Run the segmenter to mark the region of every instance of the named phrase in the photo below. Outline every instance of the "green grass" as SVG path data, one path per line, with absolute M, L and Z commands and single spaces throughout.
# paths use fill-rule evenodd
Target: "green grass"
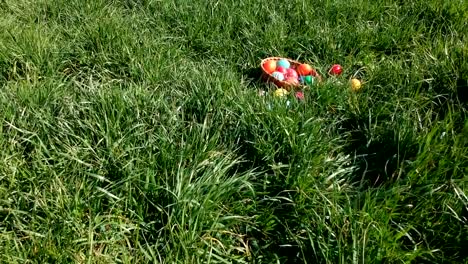
M 468 34 L 468 5 L 466 1 L 396 1 L 333 0 L 301 1 L 68 0 L 64 1 L 0 0 L 0 263 L 464 263 L 468 263 Z M 282 98 L 258 96 L 258 90 L 270 88 L 259 80 L 259 61 L 267 56 L 282 56 L 313 63 L 324 76 L 331 64 L 340 63 L 346 71 L 337 79 L 329 78 L 305 93 L 306 102 L 296 102 L 292 97 L 288 108 Z M 357 72 L 366 82 L 361 93 L 351 93 L 346 80 Z

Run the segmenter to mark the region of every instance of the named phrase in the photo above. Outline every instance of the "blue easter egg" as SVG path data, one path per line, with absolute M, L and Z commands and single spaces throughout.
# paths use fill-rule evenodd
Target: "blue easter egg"
M 272 73 L 272 76 L 277 79 L 281 81 L 285 80 L 284 79 L 284 75 L 280 72 L 275 71 L 275 72 Z
M 287 69 L 291 66 L 290 65 L 289 61 L 285 59 L 282 59 L 277 62 L 277 67 L 285 67 L 283 68 Z

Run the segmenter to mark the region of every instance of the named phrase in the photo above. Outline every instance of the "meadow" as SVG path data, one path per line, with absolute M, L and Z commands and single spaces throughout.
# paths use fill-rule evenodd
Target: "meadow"
M 0 0 L 0 263 L 412 263 L 468 263 L 468 3 L 464 0 L 441 1 L 435 0 L 318 0 L 314 1 L 196 0 Z M 310 63 L 326 78 L 306 91 L 304 101 L 275 97 L 268 92 L 275 88 L 259 80 L 261 59 L 272 56 L 286 57 Z M 365 82 L 361 92 L 350 92 L 348 79 L 356 75 Z M 341 64 L 345 72 L 337 78 L 326 75 L 330 65 Z M 267 91 L 266 96 L 259 96 L 259 90 Z

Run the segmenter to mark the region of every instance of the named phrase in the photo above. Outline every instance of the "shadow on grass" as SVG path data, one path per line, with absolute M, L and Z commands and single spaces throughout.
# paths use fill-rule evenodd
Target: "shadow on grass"
M 394 212 L 392 225 L 397 231 L 401 224 L 411 223 L 414 228 L 408 231 L 409 236 L 401 238 L 400 242 L 402 249 L 412 251 L 416 246 L 415 242 L 423 241 L 429 249 L 438 249 L 440 253 L 430 257 L 422 255 L 416 259 L 416 263 L 462 263 L 458 261 L 467 260 L 468 252 L 461 250 L 468 246 L 466 222 L 459 221 L 450 215 L 441 203 L 441 200 L 450 201 L 452 196 L 450 188 L 446 184 L 454 179 L 457 171 L 446 158 L 440 160 L 433 160 L 418 166 L 427 166 L 427 171 L 436 168 L 444 173 L 435 171 L 431 174 L 429 179 L 420 185 L 411 183 L 411 193 L 401 193 L 400 200 L 394 201 L 403 206 Z M 354 116 L 342 124 L 343 129 L 349 137 L 349 144 L 343 149 L 349 154 L 355 156 L 355 164 L 358 169 L 352 181 L 358 185 L 362 191 L 377 187 L 384 192 L 402 184 L 407 184 L 405 177 L 408 170 L 415 167 L 406 167 L 405 161 L 415 161 L 419 151 L 417 139 L 411 134 L 407 134 L 391 126 L 374 129 L 374 135 L 369 135 L 366 129 L 366 117 Z M 464 208 L 458 208 L 459 218 L 468 219 L 468 210 Z M 444 186 L 439 192 L 438 196 L 432 195 L 434 183 Z M 412 205 L 405 209 L 404 205 Z M 457 203 L 452 201 L 454 208 Z M 397 182 L 403 179 L 403 183 Z
M 289 191 L 296 189 L 294 183 L 290 183 L 283 175 L 288 174 L 289 168 L 273 169 L 271 163 L 267 162 L 264 153 L 257 149 L 253 142 L 254 135 L 246 128 L 241 133 L 240 145 L 237 154 L 243 157 L 244 162 L 238 165 L 234 170 L 236 172 L 242 172 L 254 169 L 263 174 L 258 178 L 253 180 L 257 196 L 254 210 L 248 214 L 256 215 L 256 220 L 252 223 L 248 223 L 243 227 L 252 250 L 253 259 L 261 259 L 262 261 L 257 263 L 305 263 L 325 263 L 313 250 L 311 245 L 305 245 L 295 240 L 296 233 L 303 229 L 302 222 L 298 220 L 294 201 L 297 200 L 295 191 Z M 293 150 L 287 147 L 282 151 L 275 154 L 274 159 L 276 163 L 291 164 L 295 159 Z M 288 199 L 280 198 L 284 197 Z
M 468 102 L 468 80 L 466 79 L 458 79 L 457 82 L 457 95 L 460 102 L 465 104 L 465 106 Z
M 245 69 L 241 69 L 242 74 L 248 82 L 248 87 L 251 88 L 259 88 L 264 87 L 266 90 L 267 86 L 266 83 L 262 80 L 261 76 L 262 74 L 262 70 L 258 67 L 253 67 L 251 68 Z
M 393 127 L 382 127 L 377 135 L 372 135 L 372 138 L 364 128 L 367 122 L 365 117 L 355 116 L 342 123 L 342 129 L 348 136 L 348 144 L 344 148 L 344 152 L 354 157 L 355 164 L 358 168 L 352 181 L 364 189 L 380 186 L 393 183 L 401 177 L 403 160 L 414 160 L 418 151 L 418 143 L 409 135 L 401 134 Z

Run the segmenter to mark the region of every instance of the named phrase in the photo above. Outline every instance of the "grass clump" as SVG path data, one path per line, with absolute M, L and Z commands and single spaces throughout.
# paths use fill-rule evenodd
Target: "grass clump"
M 467 141 L 468 125 L 466 121 L 468 78 L 466 22 L 468 10 L 464 1 L 382 1 L 318 1 L 313 4 L 302 2 L 227 1 L 216 3 L 208 1 L 5 1 L 0 2 L 0 262 L 18 263 L 467 263 L 468 229 Z M 258 90 L 269 87 L 259 81 L 258 62 L 266 56 L 281 56 L 312 62 L 325 77 L 330 64 L 339 63 L 345 67 L 344 76 L 310 88 L 302 103 L 291 97 L 258 96 Z M 356 71 L 366 82 L 361 93 L 351 93 L 346 82 Z

